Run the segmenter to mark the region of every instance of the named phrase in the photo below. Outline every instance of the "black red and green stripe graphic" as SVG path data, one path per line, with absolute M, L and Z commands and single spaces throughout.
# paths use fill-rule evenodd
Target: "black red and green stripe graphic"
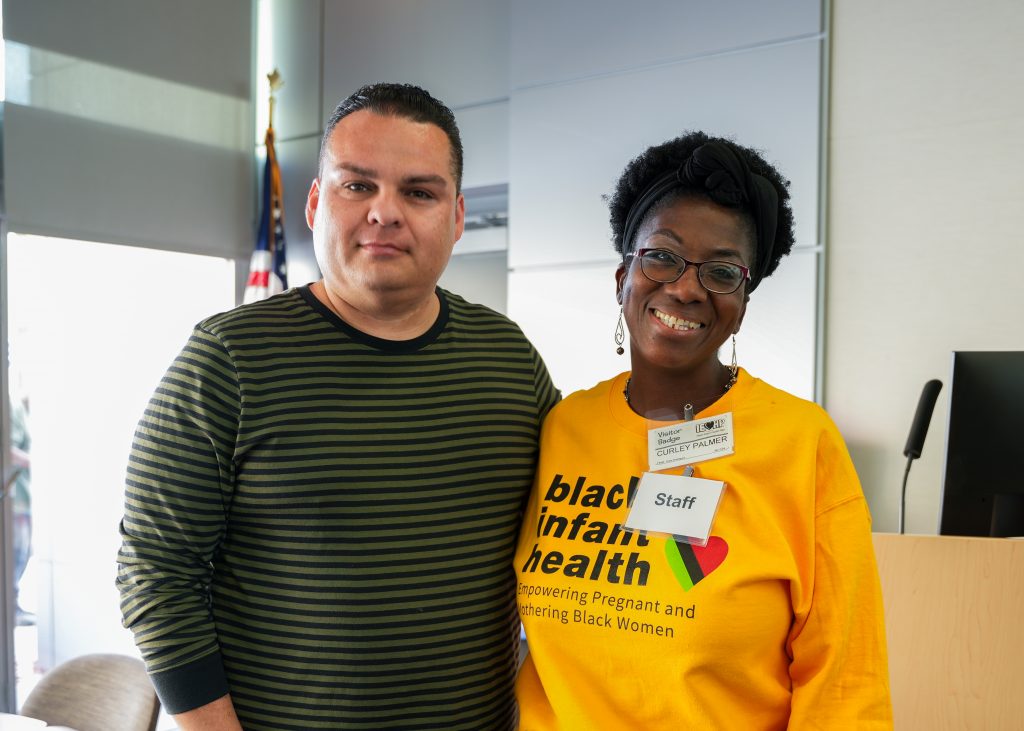
M 716 569 L 724 560 L 728 553 L 728 544 L 720 537 L 712 536 L 706 545 L 702 547 L 675 540 L 666 540 L 665 545 L 666 555 L 670 568 L 684 590 L 688 591 Z

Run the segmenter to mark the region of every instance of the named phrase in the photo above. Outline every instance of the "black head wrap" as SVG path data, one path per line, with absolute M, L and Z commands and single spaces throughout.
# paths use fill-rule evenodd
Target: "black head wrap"
M 625 219 L 622 241 L 624 255 L 631 246 L 636 230 L 651 207 L 666 194 L 680 185 L 702 187 L 713 202 L 726 207 L 737 208 L 748 202 L 753 216 L 756 230 L 756 263 L 747 292 L 752 292 L 759 284 L 772 260 L 778 217 L 778 194 L 773 184 L 763 176 L 751 172 L 745 162 L 726 145 L 720 142 L 710 141 L 697 148 L 679 168 L 654 180 L 633 203 Z

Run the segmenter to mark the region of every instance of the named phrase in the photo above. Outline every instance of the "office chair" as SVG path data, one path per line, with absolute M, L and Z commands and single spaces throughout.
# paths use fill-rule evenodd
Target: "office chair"
M 112 654 L 91 654 L 75 658 L 59 665 L 44 676 L 29 695 L 20 711 L 21 715 L 36 718 L 55 726 L 67 726 L 80 731 L 155 731 L 160 705 L 143 663 L 139 660 L 127 656 Z

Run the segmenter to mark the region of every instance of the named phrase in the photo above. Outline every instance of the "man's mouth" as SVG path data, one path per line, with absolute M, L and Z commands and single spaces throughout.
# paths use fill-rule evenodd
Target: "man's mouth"
M 671 328 L 678 330 L 695 330 L 705 327 L 702 323 L 679 318 L 656 309 L 653 309 L 654 315 L 664 324 Z
M 391 242 L 371 241 L 360 243 L 360 248 L 376 254 L 393 254 L 404 253 L 404 249 L 400 246 Z

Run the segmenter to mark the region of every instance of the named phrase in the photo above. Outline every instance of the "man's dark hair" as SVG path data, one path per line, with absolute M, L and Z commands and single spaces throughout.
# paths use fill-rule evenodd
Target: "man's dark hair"
M 450 142 L 452 173 L 456 183 L 456 193 L 461 191 L 463 164 L 463 147 L 454 114 L 448 107 L 420 87 L 409 84 L 387 83 L 377 83 L 364 86 L 337 105 L 328 121 L 322 138 L 317 172 L 321 172 L 327 143 L 334 128 L 345 117 L 357 111 L 368 110 L 380 115 L 400 117 L 416 122 L 434 124 L 446 134 Z
M 701 131 L 694 131 L 659 145 L 651 147 L 630 162 L 622 174 L 609 201 L 610 219 L 615 250 L 621 254 L 627 254 L 635 243 L 631 241 L 623 241 L 624 231 L 629 213 L 635 202 L 660 178 L 684 166 L 697 149 L 710 142 L 719 143 L 727 147 L 744 163 L 751 173 L 762 176 L 774 187 L 778 200 L 774 243 L 764 262 L 766 254 L 757 235 L 754 212 L 749 201 L 745 199 L 729 206 L 737 211 L 751 235 L 757 268 L 761 271 L 761 276 L 767 276 L 775 270 L 782 256 L 789 253 L 794 242 L 793 217 L 789 202 L 788 181 L 755 150 L 741 146 L 730 140 L 709 136 Z M 696 197 L 721 202 L 713 199 L 706 185 L 689 181 L 684 177 L 648 209 L 639 224 L 631 228 L 636 233 L 648 219 L 667 205 L 681 198 Z

